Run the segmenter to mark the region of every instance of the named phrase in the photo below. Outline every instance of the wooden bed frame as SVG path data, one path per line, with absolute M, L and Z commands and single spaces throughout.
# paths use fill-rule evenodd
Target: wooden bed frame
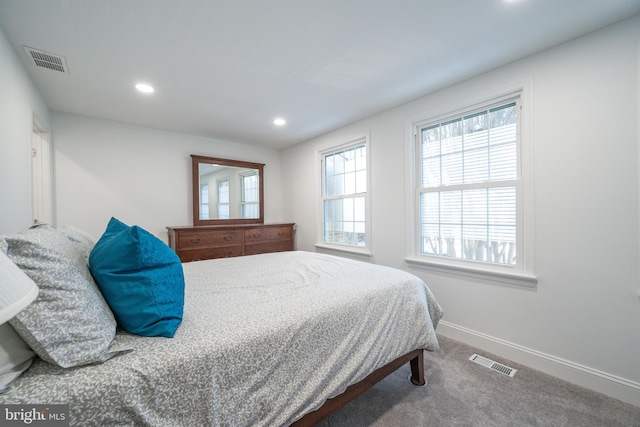
M 411 370 L 411 381 L 414 385 L 421 386 L 425 385 L 424 370 L 424 349 L 417 349 L 396 359 L 388 364 L 374 371 L 361 381 L 350 386 L 341 394 L 333 398 L 328 399 L 320 408 L 307 414 L 292 424 L 292 426 L 299 427 L 313 426 L 323 419 L 338 410 L 399 368 L 407 362 L 410 362 Z

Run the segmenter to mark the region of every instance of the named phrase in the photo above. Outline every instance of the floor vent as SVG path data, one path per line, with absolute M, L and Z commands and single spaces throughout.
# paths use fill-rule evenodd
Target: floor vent
M 40 68 L 45 68 L 47 69 L 64 73 L 68 73 L 68 69 L 65 58 L 62 56 L 46 52 L 36 49 L 30 47 L 24 46 L 29 58 L 34 65 Z
M 513 378 L 517 370 L 501 364 L 494 361 L 486 358 L 477 354 L 474 354 L 468 359 L 473 362 L 491 369 Z

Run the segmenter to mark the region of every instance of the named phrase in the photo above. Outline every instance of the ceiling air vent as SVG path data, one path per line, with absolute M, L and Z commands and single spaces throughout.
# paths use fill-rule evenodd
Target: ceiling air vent
M 30 47 L 24 46 L 29 58 L 34 65 L 41 68 L 45 68 L 50 70 L 57 71 L 64 73 L 68 73 L 68 68 L 64 57 L 56 54 L 50 53 L 36 49 Z

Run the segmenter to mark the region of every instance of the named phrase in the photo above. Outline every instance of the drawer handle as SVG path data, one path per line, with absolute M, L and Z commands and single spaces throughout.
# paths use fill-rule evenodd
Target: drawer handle
M 261 234 L 253 234 L 253 238 L 257 238 L 261 237 Z
M 233 240 L 233 236 L 224 236 L 224 240 L 226 241 L 230 241 Z
M 200 238 L 194 238 L 196 239 L 191 239 L 190 242 L 196 244 L 194 243 L 198 243 L 200 242 Z
M 284 236 L 288 233 L 283 232 L 279 232 L 278 235 L 280 237 Z

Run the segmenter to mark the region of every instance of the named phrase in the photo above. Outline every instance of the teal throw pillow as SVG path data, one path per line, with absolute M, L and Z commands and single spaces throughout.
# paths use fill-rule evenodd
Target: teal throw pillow
M 177 255 L 163 242 L 145 230 L 137 226 L 129 226 L 112 217 L 105 231 L 92 250 L 89 257 L 89 268 L 111 309 L 118 323 L 125 330 L 136 335 L 173 337 L 182 320 L 184 300 L 184 276 L 181 262 Z

